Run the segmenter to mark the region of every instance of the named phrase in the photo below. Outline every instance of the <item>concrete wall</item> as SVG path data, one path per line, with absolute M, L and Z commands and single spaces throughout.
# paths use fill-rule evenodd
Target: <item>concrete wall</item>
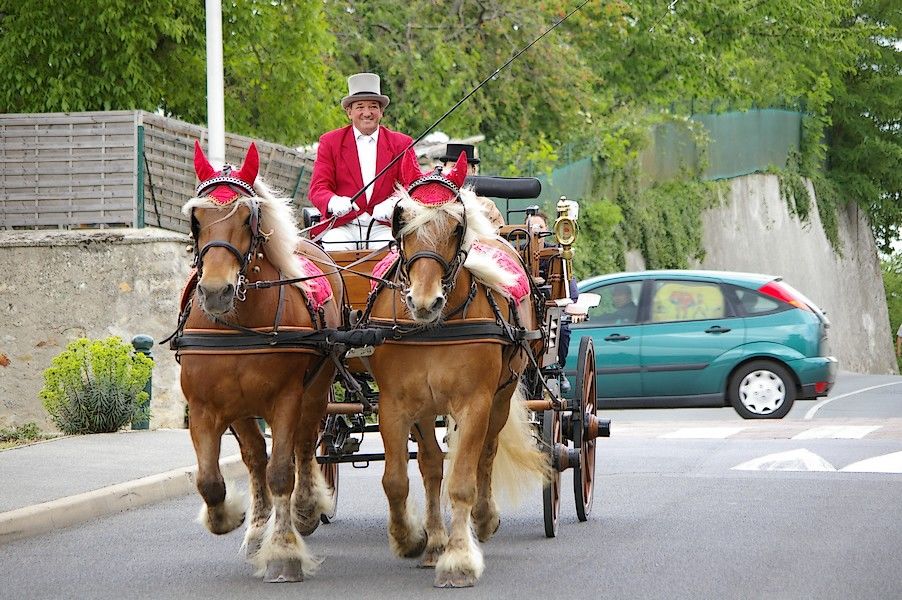
M 136 334 L 146 334 L 158 341 L 169 335 L 176 325 L 179 295 L 188 275 L 190 255 L 185 252 L 188 237 L 156 228 L 59 231 L 0 231 L 0 366 L 0 410 L 0 427 L 34 421 L 48 431 L 53 428 L 40 403 L 39 392 L 43 385 L 42 372 L 70 340 L 84 336 L 93 339 L 117 335 L 128 343 Z M 151 428 L 183 426 L 184 400 L 180 392 L 178 366 L 168 346 L 155 346 Z
M 721 207 L 707 211 L 703 217 L 705 257 L 699 267 L 709 269 L 756 272 L 783 276 L 785 281 L 806 295 L 825 311 L 832 324 L 829 334 L 832 352 L 838 358 L 840 369 L 866 373 L 897 373 L 880 265 L 873 237 L 864 214 L 855 205 L 841 209 L 838 215 L 841 256 L 835 253 L 823 232 L 818 212 L 812 204 L 810 223 L 804 224 L 791 214 L 781 196 L 777 176 L 758 174 L 731 179 L 730 193 Z

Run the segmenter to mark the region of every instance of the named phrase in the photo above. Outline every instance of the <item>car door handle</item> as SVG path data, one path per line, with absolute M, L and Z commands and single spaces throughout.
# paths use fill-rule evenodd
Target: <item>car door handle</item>
M 605 341 L 616 342 L 629 340 L 631 336 L 626 336 L 619 334 L 615 333 L 608 336 L 604 338 Z
M 732 329 L 719 326 L 720 325 L 715 325 L 705 330 L 705 333 L 711 333 L 716 334 L 725 333 L 730 331 Z

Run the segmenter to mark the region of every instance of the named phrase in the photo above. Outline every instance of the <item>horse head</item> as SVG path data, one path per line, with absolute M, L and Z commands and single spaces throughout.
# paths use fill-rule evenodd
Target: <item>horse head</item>
M 245 273 L 259 246 L 266 239 L 260 229 L 260 201 L 256 196 L 254 184 L 259 168 L 259 158 L 255 144 L 251 144 L 240 169 L 225 165 L 218 172 L 209 162 L 197 141 L 195 147 L 195 169 L 200 181 L 195 198 L 186 204 L 183 210 L 190 218 L 195 254 L 195 265 L 198 271 L 197 295 L 203 310 L 209 315 L 220 317 L 231 312 L 235 307 L 235 299 L 243 300 L 246 281 Z
M 466 258 L 467 240 L 467 219 L 460 193 L 467 173 L 466 155 L 462 153 L 455 166 L 445 174 L 439 167 L 429 172 L 422 172 L 412 151 L 408 151 L 401 164 L 401 182 L 406 189 L 396 207 L 392 219 L 393 236 L 397 240 L 400 258 L 399 271 L 405 287 L 403 294 L 405 303 L 412 317 L 420 323 L 432 323 L 438 321 L 447 302 L 448 295 Z

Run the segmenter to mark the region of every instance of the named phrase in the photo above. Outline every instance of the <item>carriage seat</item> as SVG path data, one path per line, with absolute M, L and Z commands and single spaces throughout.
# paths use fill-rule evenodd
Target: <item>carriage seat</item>
M 320 222 L 322 218 L 320 211 L 314 207 L 302 207 L 301 212 L 302 212 L 303 226 L 306 229 Z

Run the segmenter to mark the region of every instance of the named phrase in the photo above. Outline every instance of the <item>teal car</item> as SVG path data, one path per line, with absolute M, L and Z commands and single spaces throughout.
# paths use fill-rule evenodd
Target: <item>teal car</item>
M 784 418 L 796 399 L 811 399 L 827 395 L 836 380 L 837 360 L 829 355 L 828 338 L 829 320 L 813 302 L 776 276 L 730 272 L 673 270 L 618 273 L 589 278 L 577 284 L 580 294 L 597 294 L 598 304 L 589 309 L 588 320 L 573 325 L 565 374 L 574 381 L 580 339 L 591 336 L 595 352 L 596 399 L 598 408 L 732 406 L 744 419 Z

